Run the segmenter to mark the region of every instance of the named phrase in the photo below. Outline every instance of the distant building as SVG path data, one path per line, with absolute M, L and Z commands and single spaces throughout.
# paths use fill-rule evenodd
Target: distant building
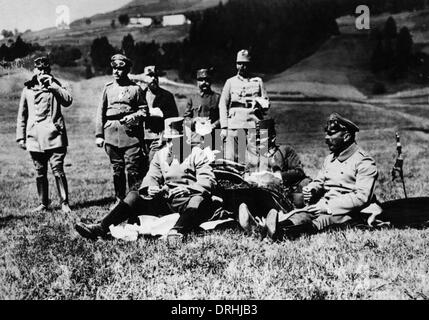
M 185 15 L 181 14 L 176 14 L 174 15 L 169 15 L 163 16 L 162 21 L 162 26 L 175 26 L 179 25 L 190 24 L 191 23 L 189 19 L 187 19 Z
M 126 26 L 131 27 L 147 27 L 153 24 L 153 19 L 149 17 L 130 17 L 130 20 L 128 25 Z

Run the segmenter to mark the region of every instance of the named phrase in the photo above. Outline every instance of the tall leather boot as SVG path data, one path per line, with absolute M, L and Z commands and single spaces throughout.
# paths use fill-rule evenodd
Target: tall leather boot
M 55 176 L 55 178 L 58 194 L 60 198 L 61 204 L 61 209 L 63 213 L 71 213 L 71 210 L 69 206 L 68 199 L 68 189 L 67 180 L 65 175 L 58 175 L 60 176 Z
M 113 224 L 113 225 L 117 225 L 131 217 L 132 215 L 131 211 L 132 211 L 131 207 L 123 201 L 119 201 L 108 214 L 104 217 L 100 223 L 94 224 L 89 224 L 79 223 L 75 225 L 76 231 L 83 237 L 90 239 L 95 240 L 99 237 L 103 238 L 106 237 L 109 231 L 109 226 Z
M 35 213 L 43 211 L 48 209 L 49 203 L 49 185 L 48 180 L 46 176 L 42 177 L 37 177 L 36 179 L 36 183 L 38 196 L 40 203 L 40 205 L 32 210 L 33 213 Z
M 113 178 L 115 193 L 115 197 L 118 199 L 122 200 L 125 198 L 126 194 L 126 179 L 124 171 L 119 174 L 115 174 L 114 173 Z

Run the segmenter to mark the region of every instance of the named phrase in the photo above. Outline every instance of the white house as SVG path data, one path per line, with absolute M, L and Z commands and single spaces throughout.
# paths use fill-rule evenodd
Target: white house
M 131 27 L 147 27 L 151 25 L 153 23 L 153 19 L 148 17 L 130 17 L 130 20 L 128 25 L 126 26 Z
M 177 14 L 175 15 L 169 15 L 163 16 L 162 21 L 162 26 L 174 26 L 188 24 L 192 23 L 190 21 L 190 20 L 185 17 L 185 15 L 181 14 Z

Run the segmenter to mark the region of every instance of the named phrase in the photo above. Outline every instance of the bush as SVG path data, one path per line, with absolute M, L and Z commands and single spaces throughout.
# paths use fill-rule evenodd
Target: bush
M 53 64 L 56 64 L 62 67 L 76 66 L 76 64 L 75 60 L 79 59 L 83 56 L 81 52 L 78 48 L 71 46 L 62 45 L 58 47 L 53 47 L 51 51 L 52 61 Z
M 126 14 L 121 14 L 120 16 L 119 14 L 118 20 L 121 25 L 128 25 L 128 24 L 130 20 L 128 15 Z
M 378 95 L 381 94 L 385 94 L 387 92 L 386 88 L 384 84 L 380 82 L 375 82 L 372 89 L 372 94 Z

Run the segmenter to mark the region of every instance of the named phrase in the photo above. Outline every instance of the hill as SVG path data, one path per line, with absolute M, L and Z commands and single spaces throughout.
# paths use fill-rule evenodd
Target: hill
M 371 30 L 357 30 L 355 26 L 355 18 L 351 16 L 342 17 L 337 19 L 340 35 L 332 37 L 321 46 L 315 53 L 281 73 L 271 78 L 267 83 L 268 90 L 279 95 L 289 93 L 299 93 L 312 97 L 330 97 L 338 99 L 355 100 L 362 100 L 371 95 L 375 83 L 384 83 L 388 93 L 392 93 L 404 90 L 417 90 L 422 87 L 409 78 L 394 82 L 389 82 L 379 76 L 374 75 L 370 69 L 370 62 L 373 48 L 370 39 L 370 31 L 376 28 L 382 30 L 389 13 L 371 17 Z M 408 27 L 413 38 L 415 50 L 421 50 L 429 52 L 429 9 L 419 11 L 407 12 L 391 15 L 395 20 L 399 29 L 404 26 Z
M 189 25 L 149 27 L 147 28 L 137 27 L 121 26 L 118 21 L 118 16 L 122 14 L 127 14 L 131 17 L 141 16 L 158 17 L 165 15 L 183 13 L 202 10 L 218 5 L 221 2 L 226 0 L 164 0 L 135 0 L 118 9 L 110 12 L 99 14 L 74 21 L 70 24 L 70 29 L 66 30 L 58 29 L 54 27 L 32 32 L 27 32 L 21 36 L 26 41 L 37 42 L 41 45 L 45 46 L 62 45 L 70 45 L 77 46 L 86 51 L 92 42 L 94 38 L 104 36 L 108 37 L 110 43 L 115 46 L 119 47 L 124 36 L 130 33 L 136 41 L 142 41 L 149 42 L 154 40 L 159 43 L 182 40 L 187 37 L 189 30 Z M 110 27 L 112 20 L 115 20 L 115 28 Z M 90 25 L 86 23 L 87 19 L 91 20 Z

